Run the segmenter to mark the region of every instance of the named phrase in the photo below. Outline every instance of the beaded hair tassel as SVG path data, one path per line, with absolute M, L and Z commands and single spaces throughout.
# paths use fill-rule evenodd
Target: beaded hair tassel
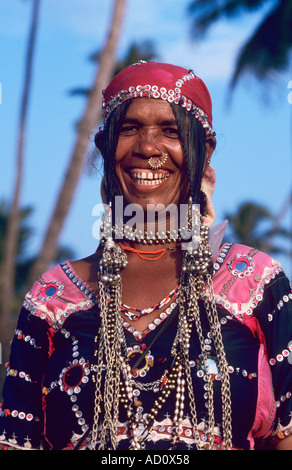
M 229 373 L 222 338 L 220 324 L 214 298 L 212 279 L 212 252 L 208 242 L 209 227 L 203 224 L 203 218 L 201 218 L 199 242 L 189 244 L 188 248 L 184 253 L 181 280 L 181 287 L 179 303 L 179 321 L 180 341 L 184 357 L 186 381 L 189 395 L 192 424 L 197 447 L 199 450 L 200 436 L 198 430 L 197 413 L 189 363 L 189 353 L 192 325 L 195 325 L 201 347 L 203 365 L 206 373 L 207 389 L 207 406 L 209 417 L 209 448 L 213 449 L 215 420 L 214 413 L 214 407 L 213 378 L 208 365 L 208 358 L 206 353 L 198 303 L 199 298 L 204 298 L 203 291 L 207 286 L 210 294 L 209 300 L 203 300 L 207 317 L 210 326 L 210 330 L 219 364 L 219 370 L 221 378 L 222 413 L 222 431 L 223 445 L 225 449 L 230 449 L 232 445 L 231 410 L 231 399 Z M 196 214 L 197 208 L 192 204 L 192 218 Z
M 114 449 L 116 448 L 117 432 L 117 424 L 119 412 L 119 396 L 121 361 L 121 341 L 122 335 L 121 312 L 122 296 L 121 269 L 125 268 L 127 264 L 127 257 L 125 253 L 117 243 L 113 240 L 111 231 L 112 219 L 112 209 L 110 204 L 108 210 L 104 213 L 103 238 L 103 250 L 98 272 L 101 325 L 97 357 L 97 366 L 94 421 L 92 437 L 92 447 L 94 450 L 99 439 L 99 449 L 102 450 L 106 448 L 109 441 Z M 101 427 L 99 430 L 99 416 L 101 412 L 101 403 L 103 400 L 103 417 L 101 421 Z M 106 367 L 103 389 L 102 388 L 102 373 L 104 363 Z

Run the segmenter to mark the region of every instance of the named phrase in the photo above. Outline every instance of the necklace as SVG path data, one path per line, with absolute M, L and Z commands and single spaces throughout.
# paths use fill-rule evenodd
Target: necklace
M 129 433 L 131 437 L 130 450 L 140 450 L 145 448 L 145 443 L 155 423 L 155 419 L 161 408 L 168 405 L 171 394 L 175 403 L 173 415 L 172 437 L 169 450 L 174 450 L 180 438 L 182 431 L 182 425 L 184 412 L 185 394 L 187 382 L 186 368 L 184 364 L 184 354 L 182 342 L 182 336 L 186 332 L 181 330 L 181 326 L 179 323 L 177 333 L 172 346 L 171 353 L 164 371 L 160 379 L 148 384 L 142 384 L 134 379 L 133 372 L 126 357 L 122 358 L 122 378 L 120 385 L 121 401 L 127 411 L 129 419 L 128 424 Z M 141 415 L 140 409 L 142 405 L 141 399 L 135 399 L 137 389 L 148 392 L 152 390 L 156 395 L 154 403 L 148 413 Z M 136 412 L 135 407 L 138 407 Z
M 212 449 L 214 445 L 214 430 L 215 426 L 213 380 L 213 376 L 209 368 L 208 354 L 204 348 L 205 341 L 200 320 L 200 312 L 198 304 L 191 304 L 186 309 L 184 294 L 183 292 L 180 301 L 179 321 L 177 334 L 173 344 L 170 359 L 158 383 L 147 385 L 155 387 L 156 398 L 153 405 L 148 413 L 142 416 L 136 410 L 134 385 L 137 389 L 131 368 L 126 356 L 122 357 L 122 379 L 120 385 L 121 400 L 128 414 L 128 427 L 131 441 L 130 449 L 135 450 L 145 449 L 145 443 L 155 423 L 155 418 L 163 407 L 169 408 L 169 400 L 172 395 L 174 404 L 173 417 L 173 429 L 171 442 L 169 450 L 174 450 L 179 441 L 182 429 L 185 399 L 187 391 L 191 415 L 191 420 L 194 438 L 197 449 L 207 448 Z M 204 380 L 206 382 L 205 393 L 206 406 L 208 410 L 208 416 L 209 442 L 202 447 L 190 367 L 189 356 L 190 342 L 193 326 L 196 329 L 201 346 L 203 364 L 205 373 Z M 209 318 L 213 341 L 218 357 L 222 389 L 228 388 L 229 378 L 225 356 L 222 349 L 221 334 L 217 334 L 220 329 L 220 325 L 211 309 L 207 307 L 207 314 Z M 227 449 L 231 448 L 231 439 L 230 416 L 231 408 L 229 392 L 225 390 L 222 394 L 223 427 L 223 444 Z M 192 291 L 195 287 L 198 293 L 203 287 L 201 282 L 194 279 L 191 283 Z M 209 316 L 212 312 L 212 320 Z
M 175 407 L 173 419 L 173 433 L 171 446 L 169 450 L 173 450 L 177 442 L 181 427 L 181 423 L 183 418 L 184 402 L 185 398 L 184 389 L 185 382 L 184 373 L 184 368 L 181 362 L 182 358 L 179 351 L 175 352 L 172 358 L 172 365 L 165 371 L 160 380 L 155 382 L 154 386 L 156 387 L 157 395 L 156 399 L 148 414 L 141 417 L 135 410 L 135 403 L 133 399 L 134 392 L 133 385 L 137 386 L 134 381 L 130 368 L 126 360 L 122 359 L 122 373 L 123 379 L 120 384 L 121 400 L 128 414 L 129 420 L 128 424 L 131 438 L 130 450 L 140 450 L 144 448 L 144 442 L 151 431 L 155 418 L 162 407 L 167 401 L 171 394 L 175 392 Z
M 159 309 L 167 305 L 173 298 L 179 294 L 180 287 L 178 284 L 175 289 L 174 289 L 163 299 L 158 303 L 151 307 L 144 309 L 139 309 L 135 307 L 131 307 L 124 304 L 122 304 L 121 308 L 121 312 L 128 318 L 132 321 L 136 321 L 137 320 L 143 316 L 151 313 L 154 311 Z
M 131 247 L 128 247 L 124 246 L 120 241 L 120 245 L 123 250 L 126 251 L 132 252 L 138 255 L 141 259 L 149 261 L 156 261 L 160 259 L 165 254 L 167 250 L 171 250 L 175 248 L 165 248 L 157 250 L 149 251 L 145 251 L 136 249 Z M 145 256 L 143 255 L 155 255 L 157 254 L 158 256 L 154 258 Z
M 126 224 L 119 226 L 120 225 L 111 227 L 111 226 L 105 222 L 100 229 L 101 241 L 106 237 L 113 236 L 117 241 L 123 239 L 147 245 L 167 244 L 176 242 L 179 243 L 183 240 L 187 240 L 191 233 L 188 229 L 188 227 L 184 227 L 176 229 L 161 231 L 155 231 L 147 230 L 135 229 L 131 226 Z

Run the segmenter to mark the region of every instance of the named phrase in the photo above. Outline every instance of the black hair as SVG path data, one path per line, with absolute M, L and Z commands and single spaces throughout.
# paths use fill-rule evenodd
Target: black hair
M 205 131 L 201 123 L 190 113 L 184 108 L 179 105 L 171 103 L 172 110 L 174 114 L 178 127 L 184 154 L 186 162 L 190 185 L 190 193 L 192 200 L 195 204 L 200 204 L 201 212 L 203 215 L 206 205 L 206 198 L 204 194 L 201 190 L 201 183 L 205 159 L 206 141 L 206 136 Z M 103 158 L 104 168 L 104 174 L 106 179 L 105 186 L 107 202 L 114 199 L 112 198 L 119 193 L 115 183 L 114 173 L 115 167 L 115 156 L 120 130 L 125 116 L 132 100 L 127 100 L 120 105 L 112 112 L 102 133 L 95 134 L 95 145 L 99 150 Z
M 98 148 L 103 158 L 104 174 L 106 180 L 105 184 L 107 203 L 113 199 L 114 195 L 118 194 L 118 191 L 115 185 L 114 175 L 115 167 L 115 157 L 118 140 L 123 121 L 132 100 L 127 100 L 117 107 L 112 113 L 107 122 L 105 127 L 101 133 L 96 134 L 94 139 L 96 147 Z
M 182 107 L 182 106 L 171 103 L 172 110 L 177 123 L 181 139 L 184 154 L 186 162 L 190 186 L 190 194 L 192 198 L 192 202 L 200 205 L 201 213 L 204 214 L 206 205 L 206 196 L 201 190 L 201 185 L 205 163 L 206 143 L 206 133 L 200 121 L 192 114 Z

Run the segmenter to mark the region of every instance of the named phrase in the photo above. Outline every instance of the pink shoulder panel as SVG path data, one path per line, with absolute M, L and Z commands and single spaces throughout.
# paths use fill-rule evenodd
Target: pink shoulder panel
M 94 303 L 94 296 L 87 285 L 83 281 L 78 278 L 69 261 L 56 266 L 50 269 L 41 276 L 34 284 L 31 289 L 25 297 L 24 303 L 24 307 L 33 314 L 47 321 L 51 326 L 60 327 L 69 315 L 77 311 L 86 310 L 92 307 Z
M 219 255 L 214 261 L 214 269 L 213 284 L 215 299 L 216 303 L 222 306 L 229 312 L 237 316 L 239 320 L 243 320 L 248 316 L 252 315 L 254 309 L 263 298 L 264 286 L 270 282 L 282 269 L 280 264 L 272 258 L 264 253 L 244 245 L 237 244 L 231 245 L 226 243 L 221 249 Z M 210 295 L 207 288 L 206 295 Z

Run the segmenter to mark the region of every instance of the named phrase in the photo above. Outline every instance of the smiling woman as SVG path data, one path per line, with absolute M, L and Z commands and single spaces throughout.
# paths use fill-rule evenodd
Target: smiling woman
M 143 98 L 139 100 L 134 100 L 127 112 L 125 122 L 122 126 L 115 155 L 115 176 L 118 188 L 128 203 L 136 203 L 141 204 L 142 200 L 155 204 L 178 204 L 180 198 L 184 202 L 188 201 L 186 164 L 176 122 L 170 105 L 167 101 L 153 100 Z M 153 165 L 157 168 L 151 169 Z
M 289 449 L 292 437 L 292 356 L 291 287 L 279 263 L 251 247 L 222 243 L 226 224 L 210 228 L 214 221 L 212 198 L 215 182 L 215 172 L 210 162 L 216 143 L 212 122 L 212 102 L 206 86 L 192 71 L 168 64 L 140 62 L 124 69 L 113 79 L 104 92 L 104 126 L 94 139 L 104 161 L 104 176 L 101 190 L 105 208 L 97 252 L 85 259 L 63 263 L 43 274 L 26 296 L 12 347 L 3 394 L 4 402 L 0 425 L 0 447 L 7 448 L 114 450 L 141 450 L 254 449 L 260 439 L 280 449 Z M 133 210 L 142 215 L 133 221 Z

